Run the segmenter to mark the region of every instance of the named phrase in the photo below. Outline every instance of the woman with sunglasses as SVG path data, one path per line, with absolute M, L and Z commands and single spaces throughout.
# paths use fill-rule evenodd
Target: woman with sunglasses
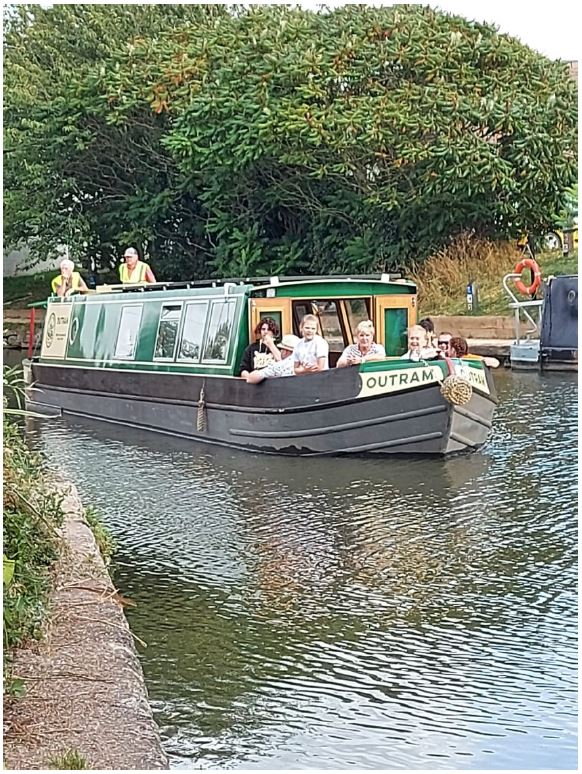
M 274 342 L 279 336 L 279 328 L 275 320 L 270 317 L 265 317 L 259 322 L 254 331 L 257 340 L 246 348 L 242 356 L 239 375 L 245 379 L 253 370 L 259 370 L 276 361 L 280 361 L 282 356 L 280 351 Z

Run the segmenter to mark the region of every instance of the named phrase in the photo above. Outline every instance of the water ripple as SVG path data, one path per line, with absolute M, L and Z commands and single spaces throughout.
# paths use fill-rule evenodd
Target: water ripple
M 116 583 L 139 604 L 130 614 L 134 632 L 149 643 L 142 659 L 150 696 L 174 767 L 221 768 L 571 768 L 576 763 L 577 695 L 577 386 L 575 377 L 503 373 L 496 376 L 501 397 L 491 439 L 481 453 L 449 460 L 303 460 L 268 458 L 205 448 L 95 424 L 59 421 L 36 426 L 31 436 L 50 462 L 76 482 L 85 502 L 96 507 L 118 538 Z

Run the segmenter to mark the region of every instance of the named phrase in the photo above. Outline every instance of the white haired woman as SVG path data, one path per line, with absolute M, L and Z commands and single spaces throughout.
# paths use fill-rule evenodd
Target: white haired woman
M 84 293 L 88 291 L 88 287 L 79 273 L 74 271 L 74 262 L 66 258 L 60 262 L 60 274 L 51 280 L 51 289 L 53 294 L 62 297 L 69 295 L 72 292 L 79 292 Z
M 374 342 L 375 329 L 371 320 L 360 321 L 356 328 L 356 342 L 346 347 L 337 362 L 336 366 L 340 368 L 353 365 L 358 365 L 364 362 L 384 359 L 387 356 L 383 345 Z
M 436 349 L 429 346 L 427 330 L 422 325 L 413 325 L 408 330 L 408 351 L 402 357 L 402 359 L 417 361 L 427 359 L 434 359 L 438 354 Z

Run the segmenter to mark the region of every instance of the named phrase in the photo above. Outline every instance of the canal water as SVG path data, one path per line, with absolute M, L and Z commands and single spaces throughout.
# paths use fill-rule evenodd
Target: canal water
M 481 452 L 447 460 L 289 459 L 232 452 L 73 419 L 40 421 L 31 426 L 32 443 L 46 454 L 49 466 L 75 482 L 85 504 L 94 506 L 119 541 L 114 581 L 138 605 L 127 610 L 132 630 L 149 645 L 139 649 L 152 705 L 173 768 L 565 769 L 577 765 L 577 376 L 522 374 L 500 371 L 495 375 L 501 399 L 490 440 Z

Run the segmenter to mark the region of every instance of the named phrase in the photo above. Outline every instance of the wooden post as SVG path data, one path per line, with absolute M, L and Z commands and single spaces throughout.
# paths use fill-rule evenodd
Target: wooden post
M 30 310 L 29 327 L 28 357 L 32 359 L 33 348 L 34 344 L 35 330 L 35 309 L 33 306 Z

